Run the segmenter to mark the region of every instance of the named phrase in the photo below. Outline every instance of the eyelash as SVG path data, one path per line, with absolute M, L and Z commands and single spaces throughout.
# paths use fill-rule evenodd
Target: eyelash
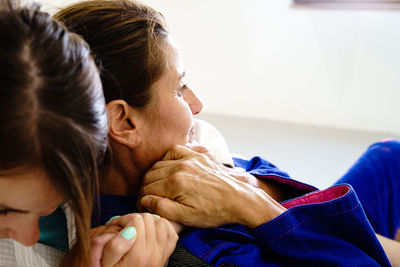
M 8 210 L 0 210 L 0 216 L 5 216 L 10 212 Z
M 185 85 L 184 83 L 183 86 L 181 86 L 178 90 L 178 91 L 177 95 L 181 97 L 183 96 L 183 92 L 187 87 L 186 83 Z

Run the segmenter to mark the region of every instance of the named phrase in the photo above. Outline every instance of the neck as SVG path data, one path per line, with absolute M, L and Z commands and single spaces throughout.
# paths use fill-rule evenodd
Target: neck
M 105 168 L 104 177 L 100 185 L 100 190 L 101 194 L 117 195 L 128 196 L 137 196 L 140 186 L 143 174 L 138 172 L 136 168 L 125 168 L 119 164 L 110 164 Z M 128 166 L 128 164 L 124 164 Z

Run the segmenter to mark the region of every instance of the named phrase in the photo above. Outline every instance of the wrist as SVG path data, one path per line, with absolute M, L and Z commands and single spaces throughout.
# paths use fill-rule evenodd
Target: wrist
M 235 206 L 236 208 L 234 212 L 236 215 L 237 223 L 244 225 L 250 228 L 254 228 L 271 220 L 277 217 L 286 211 L 284 207 L 274 200 L 266 193 L 263 190 L 255 188 L 251 188 L 250 191 L 245 193 L 246 194 L 245 198 L 238 197 L 236 198 L 240 204 Z

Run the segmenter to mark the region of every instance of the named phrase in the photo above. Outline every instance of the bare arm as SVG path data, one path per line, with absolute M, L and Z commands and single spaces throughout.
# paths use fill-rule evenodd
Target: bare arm
M 376 235 L 382 246 L 383 247 L 386 254 L 389 259 L 390 263 L 394 266 L 400 266 L 400 242 L 388 238 L 377 234 Z

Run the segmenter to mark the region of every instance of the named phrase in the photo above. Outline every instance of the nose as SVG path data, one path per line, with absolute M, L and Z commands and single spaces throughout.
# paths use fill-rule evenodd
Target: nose
M 37 217 L 37 219 L 33 221 L 33 220 L 26 221 L 22 224 L 17 226 L 16 227 L 9 230 L 9 237 L 25 246 L 31 246 L 38 242 L 40 235 L 40 231 L 38 222 L 39 220 Z
M 200 113 L 203 107 L 202 103 L 195 93 L 189 88 L 187 88 L 184 93 L 184 99 L 188 104 L 191 110 L 193 115 Z

